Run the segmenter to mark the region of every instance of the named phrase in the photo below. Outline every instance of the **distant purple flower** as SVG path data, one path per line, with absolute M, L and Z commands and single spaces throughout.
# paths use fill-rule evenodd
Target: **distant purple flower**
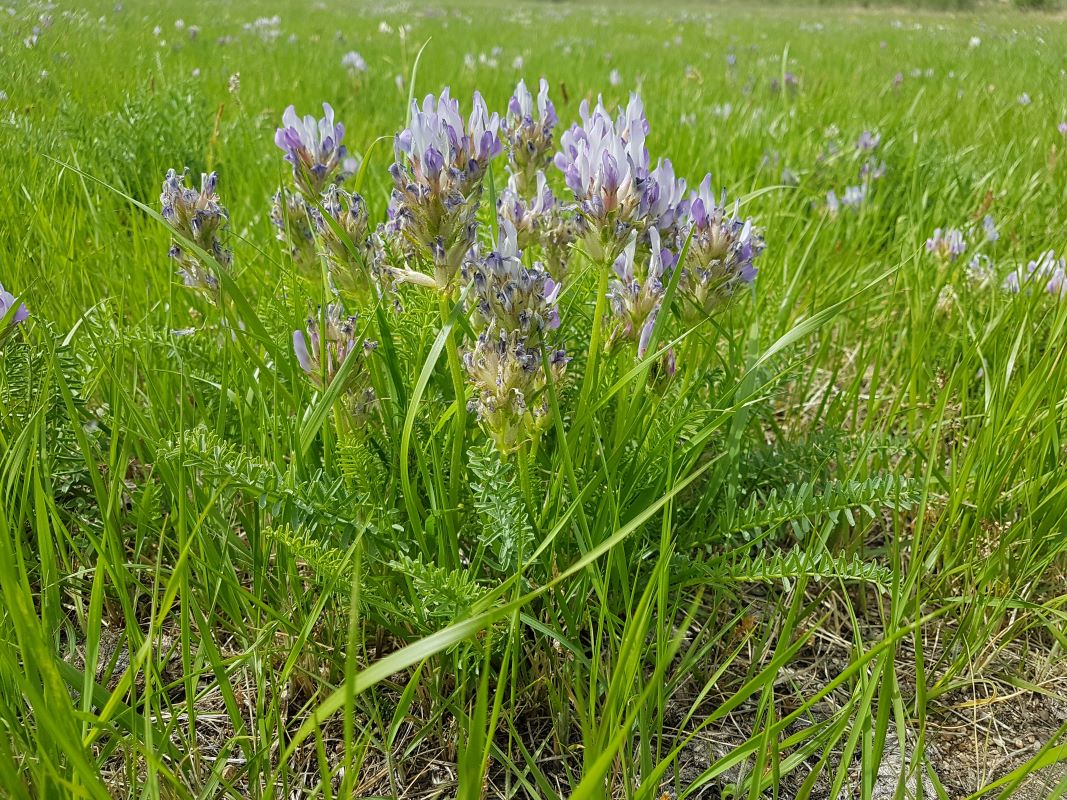
M 860 169 L 860 177 L 867 181 L 879 180 L 886 174 L 886 164 L 884 160 L 880 160 L 873 158 L 868 158 L 862 165 Z
M 878 147 L 882 137 L 876 132 L 872 133 L 872 131 L 864 130 L 858 139 L 856 145 L 857 150 L 864 152 L 868 152 L 872 151 Z
M 966 241 L 961 231 L 957 229 L 947 229 L 943 231 L 939 228 L 934 231 L 933 236 L 925 242 L 927 251 L 944 261 L 949 262 L 954 261 L 967 250 Z
M 367 63 L 360 53 L 356 51 L 349 51 L 342 56 L 341 63 L 343 67 L 353 74 L 364 73 L 368 71 L 368 67 Z
M 826 201 L 826 210 L 832 215 L 836 215 L 840 210 L 840 202 L 835 191 L 831 189 L 827 192 Z
M 733 53 L 728 53 L 726 56 L 726 62 L 728 67 L 732 67 L 736 66 L 737 62 L 737 56 Z
M 1036 260 L 1030 261 L 1024 271 L 1014 270 L 1007 276 L 1004 282 L 1004 288 L 1012 292 L 1017 293 L 1032 285 L 1039 285 L 1043 290 L 1059 299 L 1067 299 L 1067 259 L 1062 258 L 1056 259 L 1053 251 L 1049 250 L 1041 253 Z
M 975 282 L 981 286 L 985 287 L 993 284 L 996 276 L 994 267 L 990 258 L 983 254 L 975 254 L 970 261 L 968 265 L 968 276 Z
M 1019 96 L 1018 101 L 1017 101 L 1019 105 L 1024 106 L 1029 106 L 1032 102 L 1031 98 L 1028 93 L 1024 92 Z
M 522 193 L 532 186 L 537 171 L 545 168 L 550 160 L 553 146 L 553 131 L 558 122 L 556 111 L 548 95 L 548 83 L 543 77 L 539 83 L 539 90 L 536 100 L 521 79 L 509 102 L 508 109 L 502 128 L 507 146 L 509 165 L 513 175 L 517 176 L 517 189 Z
M 866 185 L 854 185 L 847 186 L 841 200 L 843 205 L 854 210 L 858 209 L 863 203 L 866 198 L 867 190 Z
M 347 153 L 342 141 L 345 130 L 343 125 L 335 122 L 333 109 L 329 104 L 323 103 L 324 118 L 317 120 L 309 114 L 301 119 L 296 113 L 294 106 L 290 105 L 283 114 L 283 127 L 276 129 L 275 144 L 286 153 L 285 159 L 293 166 L 294 179 L 298 187 L 308 200 L 317 200 L 321 193 L 340 170 Z
M 620 73 L 617 69 L 612 69 L 609 75 L 609 82 L 611 86 L 616 87 L 622 84 L 622 77 Z
M 1057 127 L 1058 132 L 1063 136 L 1067 136 L 1067 121 L 1062 121 Z
M 782 91 L 783 87 L 790 92 L 794 92 L 798 90 L 800 86 L 800 80 L 798 76 L 791 71 L 787 71 L 782 75 L 781 79 L 777 78 L 772 79 L 770 83 L 770 90 L 775 93 Z
M 998 241 L 1000 235 L 992 215 L 986 215 L 983 220 L 982 225 L 986 241 L 991 243 Z

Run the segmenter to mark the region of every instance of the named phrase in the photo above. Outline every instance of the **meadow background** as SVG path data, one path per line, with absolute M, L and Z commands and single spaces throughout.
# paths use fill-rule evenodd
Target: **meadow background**
M 1067 32 L 1063 18 L 989 5 L 967 13 L 683 4 L 491 3 L 8 3 L 0 11 L 0 280 L 32 313 L 0 346 L 0 788 L 9 797 L 999 797 L 1052 798 L 1067 791 L 1067 537 L 1067 301 L 1040 288 L 1012 294 L 1000 282 L 1045 251 L 1067 249 Z M 434 365 L 438 310 L 410 295 L 403 310 L 361 308 L 394 389 L 372 431 L 345 433 L 299 370 L 289 342 L 324 288 L 299 276 L 268 219 L 272 193 L 291 176 L 272 140 L 286 105 L 311 114 L 326 100 L 347 127 L 345 143 L 366 160 L 360 188 L 375 222 L 385 216 L 393 134 L 404 126 L 408 99 L 449 87 L 467 111 L 475 88 L 502 113 L 518 79 L 546 78 L 564 130 L 599 93 L 610 108 L 640 91 L 651 125 L 648 146 L 696 184 L 708 170 L 767 239 L 755 286 L 678 350 L 678 374 L 665 385 L 614 357 L 590 395 L 561 385 L 558 422 L 527 464 L 497 455 L 470 423 L 459 475 L 449 465 L 456 408 L 444 360 Z M 166 169 L 218 170 L 242 304 L 227 321 L 174 275 L 168 229 L 152 215 Z M 561 303 L 575 375 L 581 375 L 596 277 L 588 270 Z M 876 131 L 883 172 L 856 206 L 829 212 L 826 195 L 859 183 L 861 134 Z M 966 231 L 967 254 L 939 260 L 924 246 L 937 227 Z M 967 266 L 975 252 L 989 257 L 987 280 Z M 341 62 L 357 50 L 365 72 Z M 981 235 L 988 214 L 1000 238 Z

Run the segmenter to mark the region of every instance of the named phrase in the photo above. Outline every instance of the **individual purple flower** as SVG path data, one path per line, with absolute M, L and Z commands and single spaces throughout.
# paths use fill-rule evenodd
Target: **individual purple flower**
M 996 273 L 994 266 L 989 256 L 982 254 L 975 254 L 968 264 L 968 277 L 981 287 L 986 287 L 995 283 Z
M 967 247 L 966 241 L 961 231 L 954 229 L 943 230 L 938 227 L 931 238 L 926 241 L 926 250 L 944 262 L 953 262 L 966 251 Z
M 612 313 L 616 321 L 608 342 L 609 348 L 621 341 L 635 341 L 637 345 L 637 356 L 640 360 L 646 355 L 656 321 L 666 290 L 666 279 L 676 262 L 675 254 L 662 246 L 659 232 L 654 228 L 649 231 L 649 248 L 639 248 L 636 235 L 632 237 L 614 263 L 613 268 L 615 276 L 609 285 L 608 294 Z
M 880 133 L 864 130 L 858 139 L 856 145 L 856 149 L 861 152 L 871 152 L 879 146 L 881 139 Z
M 321 390 L 331 385 L 338 375 L 344 362 L 351 357 L 364 358 L 376 349 L 376 343 L 359 339 L 356 328 L 358 316 L 346 316 L 340 304 L 330 304 L 321 310 L 321 319 L 314 315 L 308 317 L 306 330 L 295 330 L 292 337 L 294 353 L 301 368 L 315 387 Z M 359 364 L 348 370 L 342 392 L 347 409 L 354 418 L 365 418 L 376 405 L 375 394 L 370 385 L 369 371 L 366 364 Z
M 392 268 L 393 279 L 434 287 L 443 292 L 450 291 L 464 259 L 476 240 L 477 225 L 476 217 L 488 162 L 503 150 L 499 137 L 500 120 L 496 113 L 490 114 L 479 94 L 475 92 L 472 111 L 465 124 L 459 113 L 459 105 L 446 88 L 438 99 L 429 94 L 421 106 L 413 103 L 410 125 L 396 136 L 394 146 L 396 161 L 389 170 L 395 182 L 388 211 L 389 221 L 385 229 L 403 255 L 418 256 L 432 264 L 433 276 L 405 267 Z
M 539 172 L 545 168 L 550 160 L 553 147 L 553 131 L 558 122 L 556 111 L 548 95 L 548 82 L 542 77 L 539 83 L 539 90 L 536 100 L 521 79 L 510 101 L 502 128 L 508 152 L 509 167 L 516 180 L 516 187 L 520 194 L 529 190 Z
M 835 191 L 832 189 L 827 192 L 826 199 L 826 210 L 832 217 L 839 213 L 841 205 L 838 197 Z
M 982 222 L 982 226 L 986 242 L 992 243 L 998 241 L 1000 235 L 994 219 L 991 215 L 986 215 Z
M 886 164 L 884 160 L 880 160 L 872 157 L 865 160 L 860 169 L 860 177 L 867 182 L 881 179 L 886 174 Z
M 690 198 L 688 213 L 679 228 L 678 241 L 680 249 L 688 239 L 689 245 L 679 285 L 683 313 L 690 319 L 699 320 L 711 314 L 730 298 L 739 287 L 753 283 L 758 273 L 754 263 L 765 247 L 763 239 L 750 220 L 740 218 L 736 202 L 732 213 L 728 212 L 725 191 L 717 204 L 712 194 L 711 179 L 709 174 Z
M 1019 293 L 1024 289 L 1034 285 L 1038 286 L 1044 291 L 1060 299 L 1067 299 L 1067 259 L 1055 257 L 1054 251 L 1049 250 L 1041 253 L 1038 258 L 1029 262 L 1024 270 L 1015 270 L 1008 274 L 1003 284 L 1006 289 L 1014 293 Z
M 784 86 L 786 91 L 793 93 L 799 90 L 800 84 L 800 80 L 798 76 L 790 71 L 786 71 L 781 79 L 777 78 L 772 79 L 770 83 L 770 88 L 772 92 L 777 93 L 781 92 Z
M 228 213 L 220 203 L 216 190 L 218 181 L 217 173 L 202 174 L 200 192 L 187 186 L 188 169 L 180 175 L 172 169 L 167 172 L 160 197 L 162 218 L 178 236 L 172 240 L 169 256 L 178 263 L 178 271 L 187 287 L 212 292 L 218 289 L 218 279 L 213 269 L 204 264 L 198 255 L 188 248 L 187 242 L 191 242 L 210 256 L 218 268 L 227 269 L 232 262 L 232 253 L 222 246 L 219 235 L 228 221 Z
M 1058 124 L 1057 129 L 1060 134 L 1067 137 L 1067 119 Z
M 335 122 L 333 109 L 329 104 L 323 103 L 324 118 L 317 120 L 311 115 L 300 118 L 291 104 L 285 111 L 282 118 L 283 127 L 278 128 L 275 135 L 275 144 L 286 154 L 285 158 L 293 167 L 293 175 L 297 186 L 308 201 L 316 202 L 323 190 L 335 179 L 342 168 L 347 152 L 342 142 L 345 130 L 343 124 Z
M 369 70 L 367 63 L 360 53 L 356 51 L 350 51 L 343 55 L 341 61 L 341 65 L 353 75 L 365 73 Z
M 7 290 L 0 283 L 0 348 L 16 326 L 26 321 L 29 317 L 29 313 L 24 303 Z
M 866 198 L 867 189 L 865 185 L 855 185 L 851 186 L 847 186 L 841 200 L 843 205 L 854 210 L 858 209 L 863 203 Z

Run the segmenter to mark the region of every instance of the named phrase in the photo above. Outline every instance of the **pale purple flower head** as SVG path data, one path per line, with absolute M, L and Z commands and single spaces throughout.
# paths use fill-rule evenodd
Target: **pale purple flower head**
M 841 204 L 835 191 L 832 189 L 827 192 L 826 201 L 826 208 L 829 214 L 836 215 L 840 210 Z
M 847 186 L 841 199 L 841 203 L 848 208 L 855 210 L 861 206 L 866 198 L 867 190 L 865 183 L 860 185 Z
M 1057 127 L 1058 132 L 1063 136 L 1067 136 L 1067 120 L 1066 120 L 1059 123 Z
M 499 135 L 500 121 L 498 113 L 490 114 L 480 93 L 474 92 L 472 111 L 465 125 L 459 111 L 458 100 L 453 99 L 446 88 L 438 98 L 428 94 L 421 107 L 413 102 L 409 127 L 398 134 L 395 140 L 396 164 L 408 166 L 415 180 L 435 190 L 457 190 L 465 195 L 480 183 L 489 161 L 502 152 Z
M 548 96 L 548 83 L 543 77 L 539 83 L 539 90 L 536 100 L 521 79 L 509 102 L 508 111 L 503 124 L 503 130 L 507 146 L 511 174 L 519 176 L 519 190 L 524 191 L 530 187 L 537 172 L 547 167 L 553 147 L 553 132 L 558 120 L 554 106 Z
M 557 305 L 560 287 L 538 263 L 529 268 L 524 265 L 515 227 L 507 219 L 501 219 L 499 240 L 496 248 L 483 257 L 474 249 L 464 271 L 471 285 L 470 299 L 476 322 L 483 326 L 492 325 L 505 332 L 518 331 L 530 342 L 539 342 L 544 331 L 557 329 L 560 323 Z
M 879 146 L 881 139 L 880 133 L 864 130 L 858 139 L 856 145 L 857 150 L 864 152 L 871 152 Z
M 165 177 L 160 198 L 162 217 L 178 236 L 173 241 L 168 255 L 179 264 L 178 273 L 189 288 L 213 291 L 218 288 L 218 280 L 212 269 L 203 263 L 195 252 L 188 249 L 184 240 L 188 240 L 210 255 L 218 267 L 226 270 L 232 262 L 232 253 L 223 247 L 219 235 L 228 220 L 228 213 L 220 203 L 216 190 L 218 182 L 217 173 L 202 174 L 200 192 L 187 185 L 188 169 L 180 175 L 172 168 Z
M 466 255 L 476 241 L 477 225 L 476 217 L 488 162 L 503 151 L 499 136 L 500 120 L 498 113 L 490 114 L 480 94 L 474 93 L 472 112 L 465 123 L 459 112 L 459 105 L 446 88 L 439 97 L 427 96 L 421 107 L 413 103 L 410 125 L 396 136 L 394 142 L 395 162 L 389 169 L 395 183 L 388 210 L 389 222 L 386 229 L 403 251 L 417 253 L 432 262 L 434 275 L 428 284 L 422 275 L 409 270 L 397 272 L 395 278 L 435 286 L 443 292 L 450 289 Z
M 1014 293 L 1020 292 L 1025 288 L 1036 285 L 1046 292 L 1060 299 L 1067 299 L 1067 259 L 1057 258 L 1051 249 L 1040 254 L 1037 259 L 1030 261 L 1024 270 L 1015 270 L 1008 274 L 1004 282 L 1004 288 Z
M 329 304 L 321 313 L 321 320 L 314 314 L 307 318 L 307 331 L 295 330 L 292 337 L 294 354 L 301 368 L 316 388 L 323 389 L 334 381 L 346 360 L 351 357 L 364 357 L 375 351 L 376 343 L 358 338 L 356 327 L 358 316 L 345 316 L 343 308 L 338 304 Z M 376 404 L 375 394 L 370 385 L 369 372 L 363 363 L 348 371 L 342 390 L 347 410 L 356 418 L 365 418 Z
M 282 120 L 284 126 L 277 129 L 274 142 L 286 154 L 285 158 L 293 167 L 294 181 L 308 200 L 317 200 L 322 191 L 333 181 L 341 169 L 347 153 L 342 141 L 345 130 L 343 125 L 335 121 L 333 108 L 327 103 L 323 103 L 324 118 L 316 120 L 311 114 L 300 118 L 291 104 L 285 111 Z
M 614 277 L 609 286 L 608 297 L 616 323 L 609 340 L 609 346 L 624 340 L 637 342 L 637 358 L 643 358 L 647 352 L 655 324 L 666 290 L 667 279 L 677 260 L 675 254 L 663 246 L 658 229 L 652 228 L 649 232 L 648 248 L 638 246 L 637 235 L 632 236 L 613 264 Z
M 671 226 L 684 210 L 685 183 L 676 178 L 670 161 L 660 161 L 654 170 L 650 170 L 650 157 L 644 141 L 649 128 L 639 96 L 634 94 L 616 119 L 612 119 L 600 101 L 592 112 L 584 100 L 580 108 L 581 124 L 575 124 L 561 136 L 560 147 L 553 162 L 564 174 L 568 188 L 573 192 L 578 208 L 611 256 L 615 256 L 632 231 L 643 233 L 652 227 L 663 230 Z
M 678 248 L 688 239 L 690 244 L 680 281 L 683 311 L 692 318 L 710 314 L 732 296 L 739 286 L 753 284 L 758 271 L 754 263 L 765 247 L 764 240 L 751 221 L 740 217 L 738 203 L 728 212 L 725 190 L 717 203 L 712 193 L 711 176 L 707 175 L 698 189 L 690 195 L 688 211 L 678 229 Z
M 926 243 L 926 250 L 945 262 L 953 262 L 967 250 L 967 244 L 962 232 L 957 229 L 947 229 L 943 231 L 939 228 L 934 231 L 933 236 Z
M 349 51 L 342 56 L 341 63 L 343 67 L 353 74 L 365 73 L 369 70 L 367 63 L 360 53 L 356 51 Z
M 998 241 L 1000 235 L 994 219 L 991 215 L 986 215 L 983 220 L 982 226 L 986 241 L 991 243 Z

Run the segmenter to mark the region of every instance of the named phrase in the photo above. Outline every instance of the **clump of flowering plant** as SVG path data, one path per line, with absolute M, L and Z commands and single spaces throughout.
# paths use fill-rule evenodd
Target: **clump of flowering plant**
M 220 203 L 216 190 L 218 182 L 217 173 L 202 174 L 200 192 L 187 186 L 188 169 L 180 175 L 172 168 L 166 175 L 161 194 L 162 217 L 178 236 L 172 242 L 169 255 L 178 265 L 178 271 L 187 287 L 215 293 L 219 287 L 215 268 L 227 270 L 232 262 L 232 253 L 224 247 L 219 236 L 228 221 L 228 213 Z M 212 258 L 213 267 L 203 263 L 199 255 L 187 248 L 186 241 L 190 241 Z
M 953 262 L 967 250 L 967 243 L 963 233 L 957 229 L 944 229 L 936 228 L 932 237 L 926 241 L 926 250 L 943 262 Z

